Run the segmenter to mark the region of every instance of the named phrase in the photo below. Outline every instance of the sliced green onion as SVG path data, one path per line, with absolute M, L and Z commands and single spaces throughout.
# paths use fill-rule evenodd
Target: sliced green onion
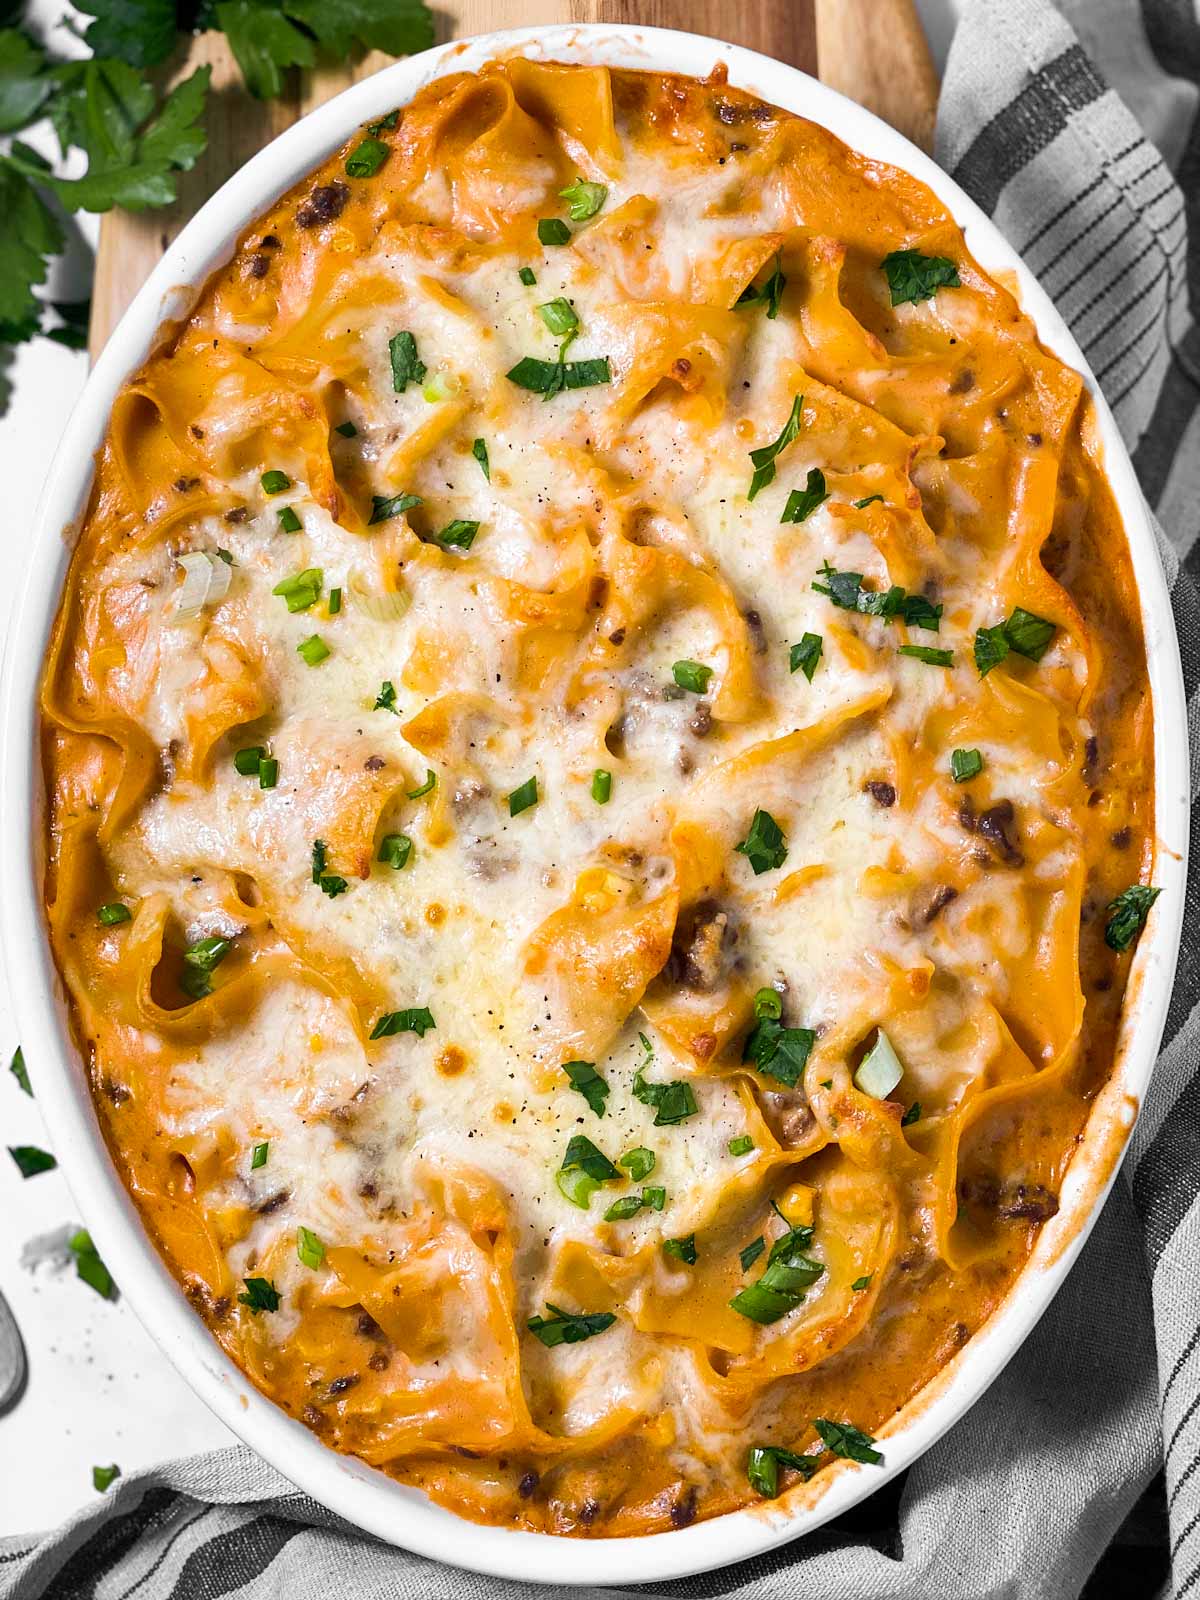
M 508 795 L 508 801 L 510 817 L 515 817 L 538 803 L 538 783 L 536 775 L 527 780 Z
M 97 912 L 98 921 L 105 926 L 115 926 L 131 920 L 132 914 L 128 907 L 120 902 L 113 902 L 100 906 Z
M 714 670 L 706 665 L 690 660 L 675 661 L 672 667 L 672 676 L 678 686 L 691 693 L 704 694 Z
M 297 1230 L 297 1254 L 301 1263 L 312 1270 L 317 1270 L 323 1265 L 325 1257 L 325 1245 L 317 1235 L 306 1227 L 300 1226 Z
M 537 235 L 540 243 L 549 246 L 559 246 L 567 244 L 570 239 L 570 231 L 565 222 L 556 218 L 543 218 L 538 220 L 537 227 Z
M 381 841 L 377 860 L 396 870 L 404 868 L 409 860 L 413 849 L 413 841 L 408 835 L 401 833 L 385 835 Z
M 263 490 L 271 495 L 283 492 L 291 486 L 291 480 L 287 474 L 279 470 L 270 470 L 262 474 L 260 481 Z

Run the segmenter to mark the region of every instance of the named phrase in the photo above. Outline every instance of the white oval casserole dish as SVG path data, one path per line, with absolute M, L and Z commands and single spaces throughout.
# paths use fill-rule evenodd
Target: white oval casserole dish
M 194 217 L 144 286 L 108 343 L 71 417 L 45 487 L 10 628 L 5 679 L 0 834 L 9 871 L 2 916 L 7 968 L 20 1036 L 54 1148 L 88 1226 L 135 1311 L 186 1379 L 223 1421 L 302 1490 L 368 1532 L 421 1554 L 497 1576 L 546 1583 L 588 1585 L 663 1581 L 744 1559 L 811 1531 L 869 1494 L 927 1449 L 985 1390 L 1036 1323 L 1074 1261 L 1103 1203 L 1152 1072 L 1171 990 L 1183 911 L 1188 809 L 1186 716 L 1178 647 L 1151 520 L 1115 424 L 1071 334 L 1031 275 L 986 217 L 933 162 L 887 125 L 807 75 L 755 53 L 690 34 L 638 27 L 594 25 L 504 31 L 444 46 L 394 65 L 314 111 L 245 165 Z M 143 1228 L 102 1139 L 48 946 L 42 912 L 42 792 L 37 747 L 37 695 L 43 655 L 68 565 L 70 538 L 86 505 L 93 465 L 118 388 L 149 350 L 161 320 L 186 312 L 193 291 L 231 255 L 237 234 L 263 209 L 341 145 L 358 125 L 384 114 L 438 77 L 518 52 L 536 58 L 706 75 L 723 62 L 731 83 L 824 126 L 856 151 L 907 170 L 936 194 L 964 231 L 968 247 L 983 267 L 1013 287 L 1048 349 L 1083 374 L 1093 399 L 1107 473 L 1123 519 L 1138 585 L 1155 711 L 1157 857 L 1154 880 L 1163 892 L 1136 954 L 1113 1076 L 1095 1105 L 1053 1219 L 1047 1223 L 1015 1291 L 994 1317 L 887 1431 L 884 1469 L 840 1466 L 815 1485 L 763 1506 L 654 1536 L 587 1541 L 470 1524 L 358 1461 L 334 1453 L 261 1394 L 226 1357 L 187 1303 Z

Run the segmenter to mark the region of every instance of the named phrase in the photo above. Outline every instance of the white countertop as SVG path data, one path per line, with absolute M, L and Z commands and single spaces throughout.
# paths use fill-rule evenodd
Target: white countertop
M 105 1302 L 70 1271 L 30 1270 L 19 1263 L 26 1241 L 79 1220 L 66 1181 L 58 1170 L 23 1181 L 14 1163 L 0 1150 L 0 1285 L 25 1339 L 29 1373 L 28 1390 L 0 1422 L 0 1536 L 43 1529 L 71 1514 L 92 1496 L 91 1468 L 116 1462 L 125 1474 L 156 1462 L 234 1442 L 234 1437 L 189 1390 L 126 1304 Z M 7 411 L 0 415 L 0 481 L 5 484 L 4 544 L 11 560 L 28 534 L 39 494 L 65 421 L 87 375 L 86 357 L 42 339 L 19 347 L 7 371 L 0 365 L 0 388 L 6 379 L 14 390 Z M 24 1095 L 6 1068 L 18 1041 L 0 980 L 0 1145 L 48 1144 L 35 1101 Z M 51 298 L 70 300 L 85 298 L 97 218 L 78 215 L 80 239 L 51 283 Z M 959 0 L 917 0 L 940 67 Z M 32 11 L 50 21 L 62 14 L 61 0 L 37 0 Z M 0 584 L 0 633 L 6 632 L 9 591 Z

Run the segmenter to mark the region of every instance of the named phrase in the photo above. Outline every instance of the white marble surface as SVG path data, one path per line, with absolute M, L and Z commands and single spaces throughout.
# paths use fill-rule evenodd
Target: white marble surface
M 233 1437 L 175 1373 L 126 1303 L 106 1303 L 72 1273 L 21 1267 L 21 1251 L 29 1239 L 79 1220 L 65 1179 L 58 1170 L 23 1182 L 14 1164 L 0 1151 L 0 1286 L 24 1335 L 29 1369 L 28 1387 L 17 1405 L 0 1418 L 0 1536 L 45 1529 L 71 1514 L 92 1497 L 91 1468 L 116 1462 L 125 1473 L 166 1459 L 232 1442 Z M 5 486 L 1 536 L 10 563 L 28 534 L 40 490 L 66 419 L 87 375 L 86 357 L 42 339 L 21 347 L 0 380 L 12 384 L 12 398 L 0 421 L 0 480 Z M 0 982 L 0 1144 L 47 1144 L 36 1103 L 21 1092 L 6 1066 L 18 1042 Z M 52 299 L 84 298 L 96 218 L 80 216 L 78 237 L 51 285 Z M 918 0 L 940 67 L 960 0 Z M 62 14 L 62 0 L 36 0 L 33 14 L 51 28 Z M 0 584 L 0 632 L 6 632 L 8 590 Z M 52 156 L 54 146 L 44 139 L 32 140 Z

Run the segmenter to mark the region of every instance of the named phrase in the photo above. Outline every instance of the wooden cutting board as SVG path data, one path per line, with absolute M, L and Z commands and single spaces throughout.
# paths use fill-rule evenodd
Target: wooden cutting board
M 925 149 L 931 144 L 938 83 L 912 0 L 443 0 L 434 11 L 439 38 L 464 37 L 505 27 L 585 21 L 624 22 L 684 29 L 741 44 L 801 68 L 868 107 Z M 97 254 L 89 342 L 93 360 L 141 284 L 185 222 L 225 179 L 274 136 L 318 104 L 389 63 L 390 58 L 376 51 L 346 65 L 296 75 L 292 94 L 264 105 L 242 91 L 239 73 L 221 34 L 197 35 L 166 79 L 172 83 L 205 63 L 212 67 L 207 151 L 194 170 L 181 176 L 176 205 L 139 216 L 115 210 L 102 218 Z

